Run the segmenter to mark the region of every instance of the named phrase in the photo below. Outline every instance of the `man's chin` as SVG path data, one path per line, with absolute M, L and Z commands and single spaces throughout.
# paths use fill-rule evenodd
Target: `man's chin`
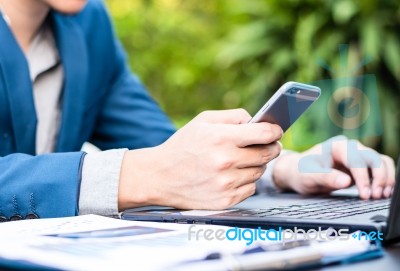
M 58 1 L 53 4 L 52 3 L 52 8 L 57 11 L 61 13 L 66 14 L 72 15 L 78 13 L 86 6 L 87 2 L 87 0 L 70 0 L 68 1 Z

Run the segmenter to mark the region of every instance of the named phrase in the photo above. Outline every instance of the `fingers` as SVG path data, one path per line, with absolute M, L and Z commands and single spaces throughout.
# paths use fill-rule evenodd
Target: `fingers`
M 248 122 L 251 118 L 250 114 L 245 110 L 243 109 L 230 109 L 232 110 L 227 110 L 205 111 L 199 114 L 194 120 L 195 121 L 200 121 L 209 123 L 222 124 L 241 124 L 248 123 Z
M 221 125 L 219 132 L 213 135 L 215 138 L 217 143 L 223 143 L 223 141 L 233 141 L 237 147 L 242 147 L 259 144 L 268 144 L 277 141 L 282 137 L 283 133 L 282 129 L 278 125 L 267 123 L 247 123 L 252 117 L 243 109 L 234 109 L 232 110 L 208 111 L 201 112 L 197 117 L 193 119 L 192 123 L 203 122 L 214 124 Z
M 381 165 L 381 166 L 377 168 L 371 168 L 372 178 L 373 178 L 372 183 L 372 190 L 371 194 L 372 198 L 377 199 L 381 198 L 383 195 L 384 190 L 388 176 L 387 175 L 387 169 L 386 162 L 382 161 L 384 160 L 382 158 Z
M 355 145 L 346 139 L 336 142 L 332 142 L 332 156 L 334 163 L 338 163 L 342 165 L 349 170 L 352 176 L 359 191 L 360 197 L 363 199 L 369 199 L 371 195 L 370 181 L 369 176 L 368 170 L 368 166 L 366 162 L 357 150 L 357 146 L 352 146 Z M 351 159 L 349 157 L 352 150 Z M 351 146 L 355 149 L 350 150 Z
M 379 199 L 383 197 L 386 188 L 386 184 L 389 182 L 388 175 L 389 177 L 389 161 L 385 161 L 381 155 L 375 151 L 371 149 L 366 147 L 358 142 L 353 143 L 357 144 L 358 148 L 356 154 L 356 156 L 359 161 L 359 165 L 356 165 L 356 168 L 350 168 L 350 172 L 352 173 L 356 184 L 360 191 L 361 198 L 366 199 L 372 198 L 375 199 Z M 394 185 L 388 185 L 391 187 L 386 190 L 387 194 L 387 190 L 391 189 Z M 390 182 L 395 182 L 392 179 Z M 350 167 L 352 166 L 350 160 Z M 371 174 L 370 177 L 369 170 Z M 372 182 L 369 180 L 372 179 Z M 394 165 L 393 170 L 394 172 Z
M 240 169 L 232 170 L 228 173 L 222 175 L 216 180 L 218 189 L 222 192 L 225 191 L 231 191 L 232 189 L 236 189 L 244 185 L 255 183 L 263 174 L 265 172 L 266 166 L 262 166 L 258 167 L 253 167 Z
M 382 158 L 383 161 L 385 165 L 387 174 L 387 181 L 383 191 L 383 196 L 387 198 L 388 198 L 392 195 L 394 186 L 395 184 L 395 164 L 393 159 L 387 156 L 383 155 Z
M 379 155 L 377 152 L 363 145 L 359 142 L 354 140 L 343 140 L 339 142 L 333 142 L 332 149 L 332 156 L 334 163 L 337 163 L 345 167 L 351 174 L 359 191 L 360 197 L 363 199 L 367 199 L 371 198 L 378 199 L 382 197 L 389 197 L 391 193 L 394 183 L 394 173 L 395 169 L 393 160 L 388 157 Z M 370 177 L 369 171 L 372 173 Z M 372 177 L 372 183 L 370 180 Z
M 298 181 L 301 185 L 298 186 L 296 190 L 301 193 L 306 194 L 327 193 L 339 189 L 343 189 L 349 187 L 352 183 L 351 177 L 348 175 L 336 169 L 332 169 L 330 173 L 305 173 L 300 175 Z
M 236 189 L 229 195 L 218 200 L 216 205 L 215 205 L 210 208 L 209 206 L 207 209 L 213 209 L 217 210 L 226 209 L 231 207 L 239 203 L 254 194 L 256 190 L 256 185 L 254 182 L 239 187 Z
M 259 167 L 253 167 L 241 169 L 238 171 L 240 172 L 239 174 L 240 178 L 237 183 L 236 186 L 238 188 L 241 186 L 247 185 L 253 183 L 254 183 L 261 178 L 261 177 L 264 173 L 266 169 L 266 166 L 261 166 Z
M 264 145 L 256 145 L 250 146 L 243 148 L 238 148 L 235 157 L 240 157 L 235 166 L 238 168 L 244 168 L 262 166 L 266 164 L 275 158 L 279 155 L 282 149 L 282 144 L 278 141 L 270 144 Z
M 220 155 L 214 155 L 212 163 L 215 169 L 221 172 L 228 170 L 233 171 L 244 170 L 240 172 L 245 172 L 244 169 L 250 168 L 248 169 L 263 167 L 269 162 L 280 154 L 283 145 L 279 142 L 275 142 L 267 145 L 256 145 L 243 148 L 237 148 L 228 154 Z M 232 178 L 236 178 L 233 175 Z M 238 175 L 236 172 L 234 174 Z M 255 178 L 258 179 L 259 177 Z
M 272 143 L 281 139 L 283 132 L 280 126 L 274 124 L 266 123 L 249 123 L 249 124 L 230 126 L 230 134 L 235 144 L 239 147 L 244 147 L 252 145 L 263 145 Z
M 316 181 L 320 186 L 324 186 L 325 187 L 329 190 L 333 190 L 342 189 L 349 187 L 351 185 L 352 181 L 350 176 L 338 170 L 332 168 L 332 172 L 328 174 L 320 174 L 320 176 L 316 176 Z
M 236 204 L 240 202 L 253 195 L 256 191 L 256 185 L 253 181 L 252 183 L 245 185 L 244 185 L 240 187 L 236 190 L 237 200 Z
M 256 181 L 261 177 L 264 172 L 266 168 L 265 166 L 261 167 L 257 167 L 242 169 L 234 171 L 234 174 L 226 175 L 225 174 L 226 178 L 219 178 L 217 185 L 217 190 L 222 197 L 217 202 L 211 209 L 225 209 L 230 207 L 242 201 L 255 193 L 256 189 Z
M 371 196 L 371 190 L 369 176 L 368 172 L 367 167 L 365 168 L 351 168 L 349 169 L 355 181 L 357 187 L 359 191 L 360 197 L 363 199 L 369 199 Z
M 372 181 L 370 185 L 371 187 L 370 192 L 370 196 L 374 199 L 379 199 L 383 197 L 383 193 L 387 183 L 388 179 L 388 169 L 387 162 L 383 160 L 383 156 L 382 156 L 376 151 L 366 147 L 357 141 L 352 144 L 357 144 L 359 152 L 357 152 L 360 157 L 360 159 L 364 161 L 364 166 L 362 168 L 364 172 L 367 172 L 368 176 Z

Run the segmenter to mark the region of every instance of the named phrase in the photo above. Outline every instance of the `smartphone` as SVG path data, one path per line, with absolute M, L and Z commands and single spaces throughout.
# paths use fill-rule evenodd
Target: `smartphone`
M 287 82 L 278 89 L 278 90 L 266 103 L 254 116 L 249 122 L 251 123 L 258 122 L 267 122 L 279 125 L 283 129 L 284 133 L 321 95 L 321 89 L 315 86 L 296 82 Z

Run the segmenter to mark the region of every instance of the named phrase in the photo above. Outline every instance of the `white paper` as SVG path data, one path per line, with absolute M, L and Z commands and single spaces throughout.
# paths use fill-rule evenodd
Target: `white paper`
M 1 223 L 0 226 L 0 236 L 21 235 L 46 235 L 60 233 L 70 233 L 80 231 L 86 231 L 106 229 L 126 226 L 130 222 L 94 215 L 87 215 L 83 216 L 69 217 L 61 218 L 41 219 L 23 220 Z
M 217 241 L 193 240 L 189 241 L 188 232 L 190 225 L 148 222 L 127 221 L 92 215 L 75 217 L 9 222 L 0 224 L 0 257 L 15 260 L 22 260 L 49 267 L 71 270 L 131 270 L 135 269 L 146 270 L 164 270 L 166 266 L 172 266 L 187 260 L 202 259 L 210 253 L 224 251 L 228 253 L 240 253 L 247 248 L 244 242 Z M 61 238 L 53 235 L 70 236 L 87 231 L 104 232 L 117 233 L 135 227 L 139 228 L 139 234 L 118 237 L 88 238 Z M 217 229 L 226 227 L 202 225 L 196 227 L 204 229 Z M 140 233 L 147 230 L 153 231 L 150 233 Z
M 170 270 L 188 261 L 199 260 L 214 252 L 230 255 L 238 255 L 248 248 L 245 240 L 240 241 L 218 240 L 209 241 L 205 240 L 203 235 L 199 235 L 199 241 L 194 238 L 189 239 L 189 227 L 206 230 L 230 229 L 228 227 L 205 225 L 195 225 L 129 221 L 108 218 L 92 215 L 75 217 L 9 222 L 0 224 L 0 263 L 2 258 L 10 260 L 30 262 L 39 265 L 66 270 Z M 329 256 L 357 253 L 368 249 L 368 243 L 354 240 L 340 241 L 317 243 L 312 246 L 299 248 L 303 254 L 309 252 L 309 256 L 317 252 Z M 274 253 L 251 255 L 255 258 L 251 262 L 268 257 L 268 261 L 272 262 L 279 259 L 285 255 L 290 256 L 289 251 L 272 252 Z M 262 241 L 262 245 L 268 245 L 277 242 L 269 241 Z M 298 254 L 293 250 L 293 258 Z M 254 247 L 261 243 L 254 243 Z

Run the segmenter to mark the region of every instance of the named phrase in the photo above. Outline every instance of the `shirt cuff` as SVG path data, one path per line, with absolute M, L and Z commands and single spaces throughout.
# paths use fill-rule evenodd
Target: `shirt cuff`
M 91 214 L 95 214 L 114 217 L 119 217 L 118 208 L 118 190 L 121 167 L 124 155 L 127 149 L 114 149 L 116 150 L 111 150 L 87 154 L 84 159 L 82 171 L 82 178 L 80 190 L 79 205 L 79 215 Z
M 279 158 L 283 156 L 288 154 L 293 153 L 293 151 L 283 150 L 279 156 L 272 160 L 267 164 L 267 166 L 266 170 L 259 180 L 257 181 L 256 186 L 257 192 L 259 193 L 271 191 L 278 191 L 278 189 L 275 184 L 273 180 L 273 173 L 274 167 L 278 159 Z

